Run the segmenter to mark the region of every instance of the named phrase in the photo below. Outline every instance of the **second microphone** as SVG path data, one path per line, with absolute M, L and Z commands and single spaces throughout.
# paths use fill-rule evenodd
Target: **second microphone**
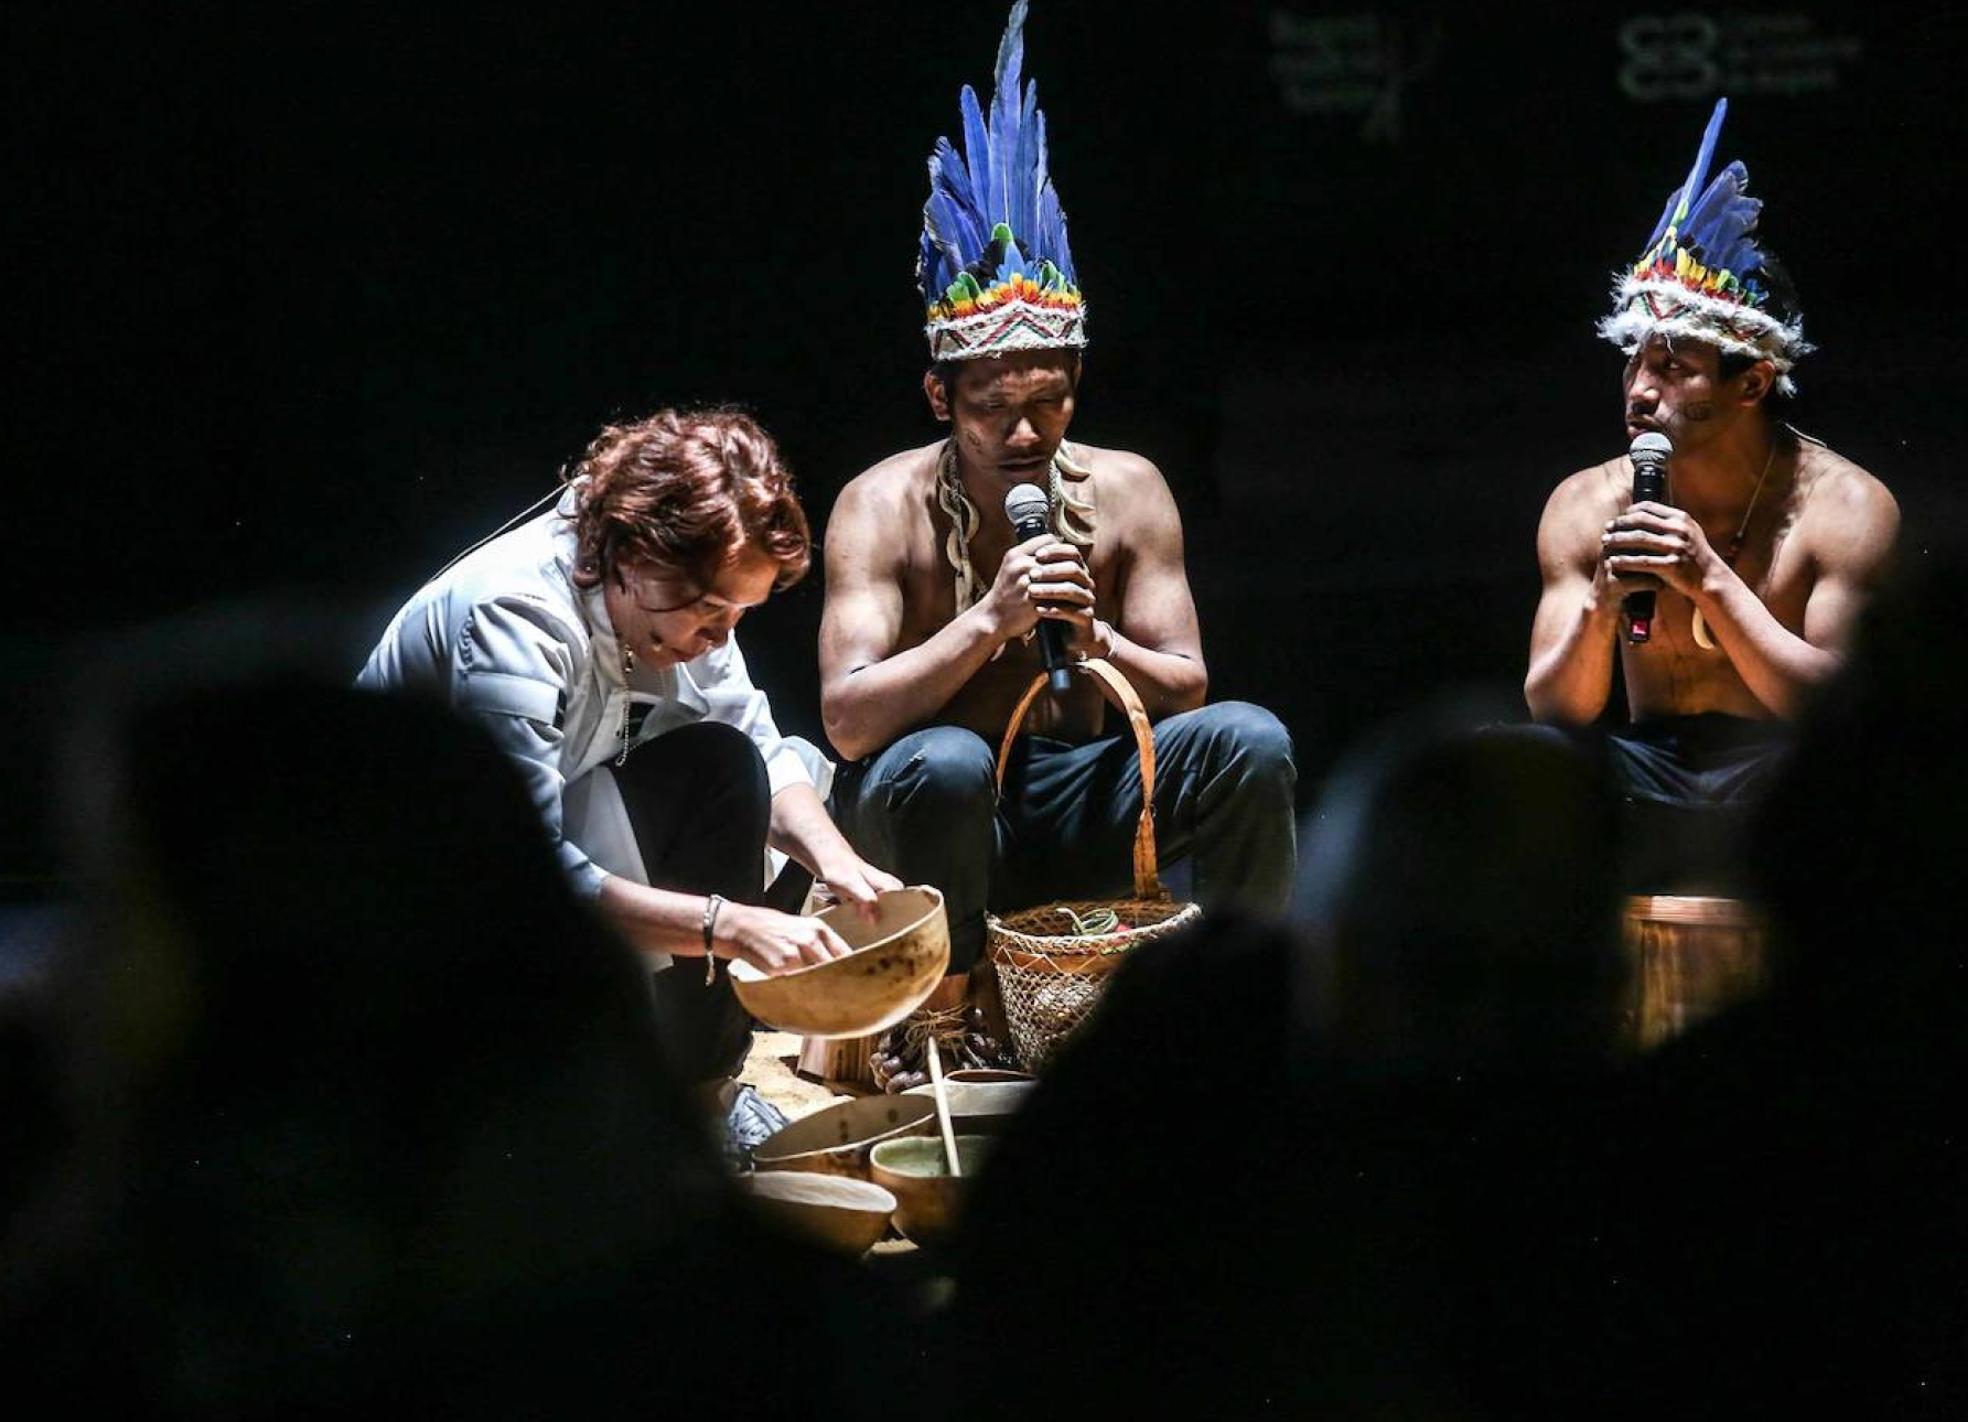
M 1014 486 L 1006 495 L 1004 509 L 1018 544 L 1048 532 L 1049 502 L 1046 493 L 1037 485 L 1026 483 Z M 1066 649 L 1066 630 L 1057 620 L 1041 619 L 1037 628 L 1043 665 L 1047 671 L 1049 691 L 1060 694 L 1067 692 L 1071 684 L 1071 659 Z

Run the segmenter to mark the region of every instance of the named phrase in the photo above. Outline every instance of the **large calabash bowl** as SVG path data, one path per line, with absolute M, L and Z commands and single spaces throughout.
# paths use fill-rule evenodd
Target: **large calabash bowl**
M 869 1153 L 874 1145 L 890 1138 L 936 1130 L 934 1101 L 922 1097 L 900 1095 L 863 1097 L 840 1102 L 789 1123 L 752 1150 L 752 1162 L 758 1171 L 806 1171 L 869 1180 Z
M 925 1001 L 943 978 L 949 966 L 950 940 L 942 893 L 932 887 L 920 886 L 881 893 L 872 924 L 849 905 L 837 905 L 818 914 L 853 950 L 848 956 L 772 977 L 741 961 L 731 962 L 731 982 L 740 1002 L 756 1019 L 778 1030 L 820 1039 L 872 1035 L 893 1026 Z
M 787 1171 L 739 1176 L 737 1185 L 763 1215 L 791 1233 L 858 1257 L 882 1237 L 898 1204 L 892 1192 L 866 1181 L 831 1174 Z

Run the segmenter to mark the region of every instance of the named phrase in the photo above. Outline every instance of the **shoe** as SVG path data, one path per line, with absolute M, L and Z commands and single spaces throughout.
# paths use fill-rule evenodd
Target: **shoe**
M 724 1117 L 723 1149 L 727 1164 L 738 1170 L 749 1169 L 753 1150 L 789 1123 L 787 1115 L 762 1097 L 751 1085 L 739 1083 Z

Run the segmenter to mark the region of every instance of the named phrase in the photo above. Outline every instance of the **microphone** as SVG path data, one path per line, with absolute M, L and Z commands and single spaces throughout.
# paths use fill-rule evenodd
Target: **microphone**
M 1015 542 L 1022 542 L 1048 532 L 1049 501 L 1045 492 L 1035 484 L 1023 483 L 1013 487 L 1006 496 L 1004 510 L 1013 528 Z M 1041 618 L 1037 628 L 1043 664 L 1048 674 L 1048 689 L 1056 694 L 1065 694 L 1071 686 L 1070 664 L 1065 645 L 1065 629 L 1056 621 Z
M 1632 501 L 1636 504 L 1644 501 L 1665 502 L 1667 497 L 1667 464 L 1672 452 L 1672 443 L 1665 435 L 1652 431 L 1644 431 L 1631 442 L 1629 456 L 1634 472 Z M 1632 644 L 1642 644 L 1651 640 L 1652 625 L 1656 610 L 1656 592 L 1650 589 L 1628 593 L 1622 600 L 1622 614 L 1625 620 L 1627 641 Z

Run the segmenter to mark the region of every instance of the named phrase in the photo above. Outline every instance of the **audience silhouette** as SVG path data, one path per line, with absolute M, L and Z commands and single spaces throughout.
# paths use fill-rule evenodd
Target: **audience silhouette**
M 1606 1071 L 1617 980 L 1608 806 L 1597 779 L 1563 746 L 1483 735 L 1429 722 L 1403 728 L 1344 764 L 1301 834 L 1301 926 L 1215 918 L 1182 938 L 1145 947 L 1118 975 L 1098 1015 L 1057 1064 L 978 1181 L 946 1348 L 966 1377 L 980 1377 L 977 1414 L 1033 1406 L 1098 1407 L 1138 1395 L 1220 1414 L 1482 1416 L 1487 1395 L 1518 1381 L 1491 1377 L 1495 1352 L 1558 1306 L 1558 1284 L 1591 1234 L 1599 1202 L 1575 1195 L 1556 1158 L 1587 1148 L 1589 1087 Z
M 1874 603 L 1847 671 L 1820 699 L 1747 841 L 1778 951 L 1770 992 L 1641 1055 L 1620 1050 L 1615 810 L 1588 762 L 1552 740 L 1483 731 L 1465 707 L 1400 723 L 1343 763 L 1301 829 L 1300 899 L 1290 924 L 1225 915 L 1137 951 L 991 1155 L 947 1255 L 953 1301 L 925 1321 L 873 1273 L 769 1233 L 740 1207 L 701 1116 L 665 1067 L 645 969 L 568 892 L 526 798 L 493 748 L 438 706 L 375 697 L 286 671 L 156 685 L 87 716 L 65 782 L 82 852 L 80 910 L 0 984 L 0 1107 L 13 1143 L 0 1182 L 0 1351 L 30 1362 L 15 1393 L 157 1416 L 322 1415 L 383 1406 L 490 1415 L 656 1410 L 1107 1414 L 1125 1402 L 1222 1414 L 1476 1418 L 1760 1415 L 1814 1405 L 1856 1415 L 1960 1416 L 1968 1319 L 1956 1007 L 1968 978 L 1954 879 L 1968 858 L 1968 766 L 1934 686 L 1968 654 L 1968 567 L 1948 559 Z
M 1614 1051 L 1623 970 L 1614 935 L 1616 817 L 1588 763 L 1549 739 L 1408 725 L 1342 766 L 1305 829 L 1297 927 L 1219 918 L 1141 952 L 1117 976 L 1101 1011 L 1048 1077 L 977 1183 L 952 1317 L 939 1346 L 976 1387 L 976 1409 L 1097 1407 L 1124 1397 L 1233 1414 L 1468 1417 L 1741 1416 L 1826 1404 L 1867 1415 L 1960 1415 L 1965 1328 L 1957 1002 L 1968 965 L 1952 902 L 1953 875 L 1968 858 L 1968 763 L 1934 700 L 1934 669 L 1961 664 L 1968 568 L 1948 563 L 1882 598 L 1868 616 L 1852 665 L 1814 710 L 1750 840 L 1780 952 L 1772 992 L 1641 1056 Z
M 892 1352 L 879 1285 L 860 1270 L 763 1232 L 734 1200 L 703 1121 L 664 1067 L 646 969 L 575 901 L 522 790 L 494 748 L 443 709 L 278 675 L 140 698 L 87 746 L 90 917 L 59 998 L 70 1098 L 81 1102 L 63 1175 L 75 1204 L 36 1244 L 39 1268 L 17 1272 L 8 1331 L 51 1391 L 171 1416 L 316 1415 L 378 1404 L 508 1416 L 700 1402 L 778 1410 L 867 1406 L 875 1395 L 863 1362 Z

